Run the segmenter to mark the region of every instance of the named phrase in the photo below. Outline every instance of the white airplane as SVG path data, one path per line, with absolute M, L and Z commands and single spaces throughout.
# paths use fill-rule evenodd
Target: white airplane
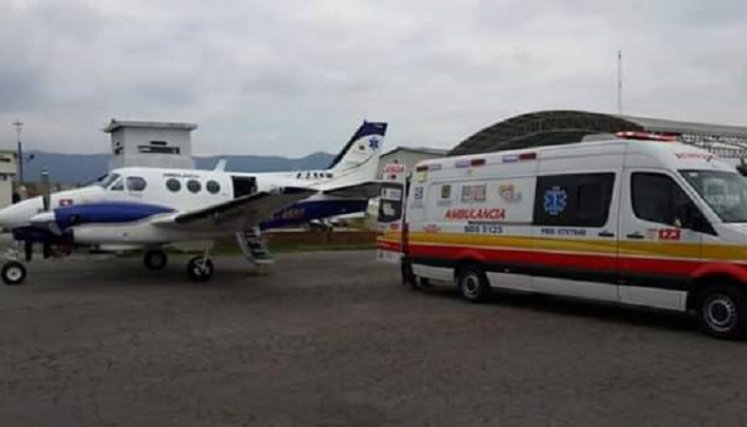
M 157 270 L 167 266 L 167 255 L 163 247 L 172 243 L 209 241 L 229 235 L 236 235 L 242 250 L 255 265 L 272 261 L 262 242 L 260 232 L 265 229 L 302 223 L 321 218 L 365 210 L 369 199 L 378 193 L 379 184 L 375 179 L 383 141 L 387 127 L 386 123 L 364 122 L 326 170 L 267 173 L 241 173 L 224 171 L 225 162 L 221 161 L 214 170 L 127 167 L 112 170 L 93 185 L 32 198 L 0 210 L 0 227 L 12 231 L 17 249 L 22 243 L 27 261 L 31 259 L 34 244 L 42 244 L 45 258 L 54 252 L 68 253 L 74 248 L 111 252 L 145 249 L 144 263 L 147 268 Z M 1 270 L 2 281 L 10 285 L 23 283 L 27 270 L 19 259 L 19 251 L 12 249 L 6 256 L 7 260 Z M 191 279 L 198 281 L 208 280 L 214 272 L 208 246 L 203 255 L 192 258 L 186 268 Z

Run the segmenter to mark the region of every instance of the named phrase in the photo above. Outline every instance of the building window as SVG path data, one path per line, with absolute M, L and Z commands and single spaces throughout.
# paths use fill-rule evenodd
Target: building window
M 186 185 L 188 190 L 193 193 L 198 193 L 201 189 L 201 185 L 199 181 L 193 179 L 189 179 L 191 180 L 188 180 Z
M 174 147 L 151 145 L 141 145 L 137 147 L 139 153 L 148 154 L 165 154 L 180 155 L 180 147 Z
M 176 192 L 180 191 L 181 187 L 181 185 L 180 181 L 174 178 L 171 178 L 166 181 L 166 186 L 168 190 L 172 192 Z
M 144 178 L 135 176 L 127 177 L 126 182 L 127 189 L 130 191 L 138 191 L 136 192 L 142 191 L 146 188 L 147 184 Z
M 213 180 L 209 180 L 206 184 L 206 189 L 209 193 L 213 194 L 217 194 L 220 190 L 220 186 L 218 182 Z

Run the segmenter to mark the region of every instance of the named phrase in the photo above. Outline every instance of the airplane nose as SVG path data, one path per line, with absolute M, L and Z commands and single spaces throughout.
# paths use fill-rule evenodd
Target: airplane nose
M 42 202 L 40 197 L 35 197 L 37 198 L 28 199 L 9 206 L 2 209 L 0 209 L 0 227 L 7 229 L 11 229 L 29 224 L 31 217 L 39 213 L 42 207 Z

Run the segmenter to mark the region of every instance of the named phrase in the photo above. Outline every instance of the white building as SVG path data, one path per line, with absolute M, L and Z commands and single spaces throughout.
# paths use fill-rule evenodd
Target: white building
M 13 203 L 13 180 L 17 172 L 17 152 L 13 150 L 0 150 L 0 208 L 3 208 Z
M 417 162 L 430 159 L 443 157 L 447 154 L 448 150 L 437 149 L 421 147 L 397 147 L 381 155 L 377 176 L 380 180 L 382 176 L 382 171 L 385 166 L 390 163 L 397 163 L 406 165 L 406 173 L 411 173 L 412 169 Z
M 191 132 L 197 128 L 197 124 L 174 122 L 120 121 L 113 119 L 103 131 L 111 134 L 112 157 L 110 161 L 110 168 L 129 166 L 185 168 L 194 168 L 195 164 L 192 157 L 191 140 Z

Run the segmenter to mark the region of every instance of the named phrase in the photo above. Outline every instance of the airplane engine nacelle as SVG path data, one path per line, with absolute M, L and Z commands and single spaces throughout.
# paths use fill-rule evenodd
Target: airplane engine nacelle
M 71 228 L 72 237 L 75 244 L 82 245 L 96 245 L 116 243 L 149 244 L 154 244 L 167 240 L 168 236 L 163 232 L 150 224 L 143 224 L 114 225 L 106 224 L 89 224 Z
M 170 242 L 191 241 L 213 238 L 215 233 L 202 233 L 194 231 L 190 232 L 156 226 L 147 221 L 142 223 L 118 224 L 87 224 L 71 228 L 70 232 L 75 245 L 96 245 L 115 244 L 156 245 Z

